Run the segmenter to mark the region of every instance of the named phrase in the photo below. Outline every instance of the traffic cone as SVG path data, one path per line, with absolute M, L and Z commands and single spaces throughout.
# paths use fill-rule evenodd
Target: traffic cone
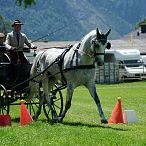
M 124 123 L 123 118 L 122 107 L 121 103 L 121 99 L 119 96 L 118 99 L 116 106 L 115 106 L 111 116 L 109 120 L 108 119 L 108 124 L 113 124 Z
M 29 124 L 33 122 L 33 120 L 25 105 L 24 102 L 24 100 L 21 100 L 20 114 L 20 127 L 21 127 L 25 125 Z

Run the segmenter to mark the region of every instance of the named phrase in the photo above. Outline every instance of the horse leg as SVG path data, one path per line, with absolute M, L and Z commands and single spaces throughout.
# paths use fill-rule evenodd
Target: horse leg
M 42 92 L 39 91 L 39 93 L 40 94 L 36 94 L 38 91 L 36 91 L 40 88 L 39 87 L 38 83 L 31 81 L 29 83 L 29 94 L 27 99 L 26 97 L 26 101 L 29 103 L 33 103 L 32 104 L 34 103 L 34 99 L 36 99 L 37 97 L 38 101 L 37 111 L 35 113 L 34 107 L 33 109 L 34 113 L 33 118 L 33 120 L 36 120 L 41 113 L 41 109 L 43 104 L 44 99 L 42 98 L 44 97 Z M 33 108 L 33 105 L 32 106 Z
M 41 113 L 41 111 L 44 99 L 43 100 L 42 95 L 39 95 L 42 97 L 39 97 L 39 104 L 37 112 L 33 115 L 33 120 L 36 120 Z
M 54 110 L 52 105 L 51 98 L 49 94 L 53 85 L 54 85 L 56 80 L 54 79 L 56 78 L 51 77 L 51 78 L 44 80 L 43 83 L 44 95 L 47 105 L 50 109 L 52 113 L 53 121 L 56 122 L 57 122 L 58 119 L 57 118 L 56 112 Z
M 58 116 L 58 122 L 62 122 L 62 121 L 66 114 L 68 110 L 71 106 L 72 97 L 74 89 L 72 84 L 68 85 L 67 88 L 66 99 L 65 108 L 63 112 L 59 118 Z
M 35 98 L 35 94 L 37 90 L 36 85 L 36 83 L 32 81 L 30 81 L 29 84 L 29 93 L 28 100 Z
M 101 106 L 100 100 L 97 94 L 95 84 L 91 83 L 92 84 L 88 84 L 87 87 L 89 91 L 89 92 L 93 98 L 98 108 L 99 114 L 101 118 L 101 123 L 108 123 L 106 117 L 105 119 L 104 113 Z

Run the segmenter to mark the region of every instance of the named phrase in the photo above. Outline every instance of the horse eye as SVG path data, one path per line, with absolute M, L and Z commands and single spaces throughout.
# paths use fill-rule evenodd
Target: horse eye
M 100 39 L 100 43 L 103 45 L 105 45 L 107 41 L 107 40 L 102 39 L 101 41 Z
M 95 44 L 95 41 L 94 40 L 90 43 Z
M 99 49 L 99 43 L 94 41 L 93 45 L 94 43 L 94 47 L 98 47 Z

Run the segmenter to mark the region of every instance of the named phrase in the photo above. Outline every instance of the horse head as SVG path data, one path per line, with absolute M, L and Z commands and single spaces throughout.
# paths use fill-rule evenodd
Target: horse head
M 96 34 L 91 41 L 91 47 L 94 53 L 95 61 L 96 63 L 97 61 L 98 66 L 102 66 L 104 63 L 104 56 L 106 47 L 108 49 L 110 49 L 111 45 L 108 41 L 107 43 L 107 37 L 109 34 L 111 30 L 110 28 L 109 31 L 105 34 L 101 33 L 98 29 L 97 27 L 96 31 Z

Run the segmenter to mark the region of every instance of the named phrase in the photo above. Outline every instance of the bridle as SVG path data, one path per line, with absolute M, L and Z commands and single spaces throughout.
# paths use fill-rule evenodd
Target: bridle
M 95 48 L 99 48 L 100 47 L 99 43 L 104 44 L 102 45 L 106 44 L 106 48 L 104 49 L 108 48 L 106 49 L 110 49 L 111 45 L 110 42 L 107 42 L 107 37 L 105 37 L 98 39 L 97 36 L 94 40 L 93 39 L 91 43 L 95 46 L 93 47 L 94 49 L 93 53 L 94 51 L 94 57 L 100 55 L 104 55 L 105 53 L 105 49 L 103 53 L 96 52 Z M 101 33 L 101 35 L 102 35 L 102 34 Z
M 105 53 L 105 51 L 101 53 L 102 52 L 96 52 L 95 48 L 99 48 L 101 46 L 99 44 L 101 40 L 98 40 L 97 38 L 94 40 L 92 40 L 92 44 L 94 45 L 93 49 L 94 47 L 93 52 L 94 52 L 93 57 L 100 55 L 104 55 Z

